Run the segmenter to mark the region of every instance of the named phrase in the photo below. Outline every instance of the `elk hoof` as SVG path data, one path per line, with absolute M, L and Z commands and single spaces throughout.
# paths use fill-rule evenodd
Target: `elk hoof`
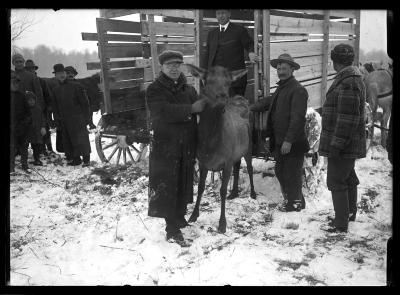
M 232 191 L 228 197 L 226 198 L 229 200 L 234 199 L 238 197 L 238 192 Z
M 198 213 L 196 216 L 196 214 L 192 214 L 189 219 L 188 221 L 189 223 L 196 222 L 198 217 Z
M 219 224 L 218 231 L 221 233 L 225 233 L 226 231 L 226 222 L 220 222 Z
M 255 200 L 256 198 L 257 200 L 257 196 L 256 192 L 252 191 L 254 192 L 251 192 L 251 198 Z

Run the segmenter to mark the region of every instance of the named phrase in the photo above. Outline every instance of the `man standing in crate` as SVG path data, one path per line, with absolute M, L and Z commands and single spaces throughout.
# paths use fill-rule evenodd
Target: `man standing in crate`
M 327 187 L 331 191 L 335 217 L 330 217 L 331 221 L 326 229 L 328 232 L 348 232 L 348 221 L 354 221 L 356 217 L 357 205 L 357 187 L 359 181 L 354 168 L 356 159 L 362 158 L 366 157 L 365 119 L 365 110 L 366 92 L 362 75 L 358 68 L 352 65 L 354 60 L 354 49 L 350 45 L 344 44 L 338 44 L 331 52 L 331 57 L 334 69 L 337 73 L 333 82 L 326 94 L 326 99 L 323 105 L 322 112 L 322 130 L 319 149 L 319 154 L 328 158 L 327 171 Z
M 258 57 L 254 52 L 254 43 L 247 30 L 247 29 L 240 25 L 230 22 L 230 10 L 223 9 L 215 11 L 219 26 L 208 33 L 206 49 L 202 63 L 202 68 L 207 69 L 216 66 L 221 66 L 226 68 L 230 71 L 244 69 L 246 69 L 244 55 L 245 49 L 248 53 L 249 57 L 251 63 L 258 61 Z M 239 95 L 244 97 L 247 84 L 247 74 L 233 82 L 230 89 L 230 96 Z
M 147 88 L 146 96 L 148 107 L 150 111 L 151 131 L 153 135 L 151 143 L 149 161 L 149 202 L 148 215 L 152 217 L 166 218 L 166 239 L 172 242 L 176 242 L 182 246 L 187 245 L 180 229 L 188 225 L 185 216 L 187 208 L 187 203 L 193 201 L 193 182 L 196 146 L 197 122 L 195 114 L 201 112 L 206 104 L 203 100 L 198 100 L 198 96 L 194 87 L 187 84 L 186 77 L 182 72 L 183 54 L 177 51 L 166 50 L 158 56 L 161 69 L 160 75 Z

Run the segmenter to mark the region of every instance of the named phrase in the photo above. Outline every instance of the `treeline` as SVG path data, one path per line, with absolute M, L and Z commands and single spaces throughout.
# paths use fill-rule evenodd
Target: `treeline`
M 386 52 L 382 50 L 372 50 L 365 53 L 361 48 L 360 51 L 360 62 L 363 64 L 367 62 L 375 62 L 380 63 L 386 68 L 388 64 L 388 63 L 392 63 L 392 59 L 388 56 Z
M 53 64 L 61 63 L 65 66 L 72 66 L 76 69 L 78 73 L 77 78 L 83 78 L 92 75 L 99 70 L 92 70 L 88 71 L 86 65 L 87 62 L 97 61 L 99 60 L 97 52 L 90 52 L 86 49 L 84 52 L 72 51 L 68 53 L 64 53 L 61 49 L 55 48 L 51 48 L 45 45 L 37 45 L 34 49 L 26 48 L 21 48 L 17 51 L 24 56 L 25 60 L 32 59 L 39 68 L 37 71 L 38 77 L 53 77 Z

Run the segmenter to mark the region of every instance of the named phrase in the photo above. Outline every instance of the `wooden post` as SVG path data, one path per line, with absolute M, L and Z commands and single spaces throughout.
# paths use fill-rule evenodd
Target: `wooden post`
M 258 52 L 258 42 L 259 22 L 259 10 L 254 10 L 254 53 L 257 54 Z M 259 84 L 259 82 L 258 63 L 257 62 L 253 64 L 254 68 L 254 97 L 253 101 L 250 101 L 250 103 L 254 103 L 258 100 Z
M 105 52 L 105 46 L 108 44 L 104 37 L 105 33 L 103 23 L 104 19 L 96 18 L 96 23 L 98 38 L 98 50 L 101 67 L 102 87 L 103 95 L 104 99 L 105 113 L 110 114 L 112 113 L 112 109 L 110 93 L 109 85 L 108 72 L 109 68 L 108 67 L 107 58 Z
M 322 70 L 321 91 L 321 104 L 320 106 L 321 108 L 324 102 L 327 89 L 327 74 L 328 70 L 329 52 L 329 38 L 330 16 L 330 11 L 328 10 L 324 10 L 323 34 L 322 55 Z
M 355 28 L 355 32 L 356 36 L 355 45 L 354 51 L 355 51 L 354 65 L 358 67 L 359 65 L 359 59 L 360 41 L 360 18 L 361 12 L 362 11 L 358 10 L 356 12 L 356 17 L 355 22 L 356 20 Z
M 148 16 L 149 31 L 150 45 L 150 47 L 152 64 L 153 78 L 154 81 L 157 77 L 160 70 L 159 67 L 157 50 L 156 35 L 154 21 L 154 15 L 150 14 Z
M 269 96 L 270 94 L 270 10 L 263 9 L 263 40 L 262 44 L 263 52 L 263 89 L 264 97 Z
M 202 27 L 203 11 L 198 9 L 197 8 L 194 12 L 195 35 L 195 49 L 194 64 L 198 67 L 200 66 L 201 50 L 202 46 L 201 33 Z M 199 79 L 195 79 L 195 88 L 198 93 L 200 93 L 200 81 Z

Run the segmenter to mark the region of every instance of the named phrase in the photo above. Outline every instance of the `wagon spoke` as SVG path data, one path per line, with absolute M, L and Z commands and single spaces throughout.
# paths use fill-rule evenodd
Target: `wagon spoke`
M 103 147 L 103 150 L 105 150 L 114 145 L 117 144 L 117 141 L 113 141 L 113 142 Z
M 133 157 L 128 147 L 127 152 L 128 154 L 132 162 L 132 163 L 136 162 Z
M 116 164 L 118 167 L 120 158 L 122 150 L 121 147 L 118 151 L 117 160 Z
M 140 151 L 135 147 L 134 147 L 133 143 L 132 145 L 130 145 L 139 155 L 140 153 Z
M 110 160 L 113 156 L 117 150 L 118 148 L 118 146 L 116 146 L 110 155 L 107 159 L 107 162 L 111 161 Z
M 123 160 L 125 167 L 126 165 L 126 148 L 124 148 L 123 151 Z

